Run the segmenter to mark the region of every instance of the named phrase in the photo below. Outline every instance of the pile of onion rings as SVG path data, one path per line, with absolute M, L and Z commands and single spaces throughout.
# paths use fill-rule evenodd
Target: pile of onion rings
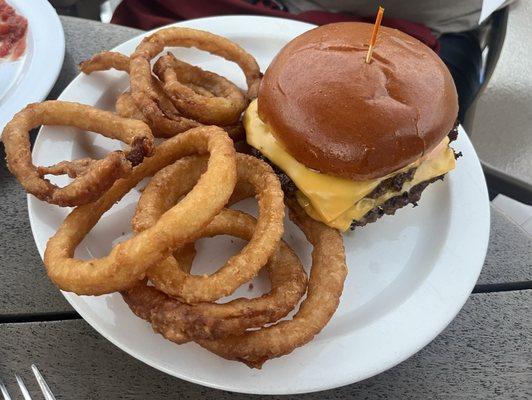
M 232 41 L 213 34 L 188 28 L 164 28 L 144 39 L 130 57 L 114 52 L 99 53 L 79 66 L 85 74 L 114 68 L 130 75 L 130 89 L 117 97 L 114 113 L 75 103 L 52 101 L 29 105 L 15 116 L 2 133 L 9 169 L 19 180 L 27 192 L 50 204 L 75 207 L 48 242 L 43 261 L 49 277 L 60 289 L 83 295 L 120 294 L 134 314 L 151 324 L 154 330 L 175 343 L 195 342 L 204 349 L 229 360 L 239 361 L 258 369 L 269 359 L 285 355 L 308 342 L 324 328 L 337 308 L 347 271 L 341 233 L 309 218 L 296 202 L 285 202 L 278 177 L 266 162 L 235 150 L 243 131 L 239 119 L 250 100 L 256 96 L 261 74 L 255 59 Z M 35 166 L 31 159 L 29 131 L 40 125 L 64 125 L 94 132 L 123 142 L 128 149 L 109 153 L 101 160 L 86 158 L 62 161 L 52 166 Z M 108 255 L 100 258 L 80 259 L 75 257 L 75 249 L 108 210 L 145 179 L 150 179 L 140 195 L 132 222 L 133 236 L 115 245 Z M 198 48 L 236 63 L 246 76 L 247 91 L 243 91 L 226 78 L 183 62 L 170 53 L 154 60 L 165 48 L 178 46 Z M 211 275 L 194 275 L 191 270 L 196 253 L 195 241 L 220 235 L 230 235 L 249 242 Z M 283 239 L 286 205 L 292 220 L 303 232 L 313 248 L 310 278 L 306 273 L 297 255 Z M 223 299 L 254 279 L 264 267 L 271 284 L 269 292 L 254 298 Z M 250 197 L 258 201 L 258 217 L 230 208 L 233 204 Z M 73 181 L 65 187 L 58 187 L 47 179 L 46 175 L 68 175 Z M 155 145 L 154 136 L 167 139 Z
M 167 138 L 203 124 L 221 126 L 236 140 L 243 138 L 240 117 L 251 99 L 256 97 L 261 77 L 260 69 L 254 58 L 238 45 L 225 38 L 208 32 L 187 28 L 172 27 L 162 29 L 145 38 L 130 57 L 116 52 L 101 52 L 80 64 L 80 70 L 85 74 L 112 69 L 123 71 L 130 75 L 130 92 L 123 93 L 116 101 L 116 112 L 123 117 L 139 119 L 148 124 L 156 137 Z M 155 63 L 152 73 L 151 62 L 156 56 L 164 51 L 165 47 L 194 47 L 224 58 L 237 64 L 245 75 L 248 88 L 245 93 L 233 83 L 219 75 L 189 64 L 176 58 L 171 53 L 161 56 Z
M 240 361 L 254 368 L 261 368 L 262 364 L 269 359 L 285 355 L 308 342 L 327 324 L 338 306 L 347 272 L 342 236 L 339 232 L 308 217 L 297 203 L 289 202 L 290 217 L 303 232 L 314 247 L 310 279 L 306 287 L 306 278 L 297 257 L 285 242 L 278 238 L 278 246 L 271 251 L 266 265 L 272 285 L 271 292 L 255 299 L 239 298 L 223 304 L 206 301 L 201 297 L 190 299 L 182 299 L 184 277 L 193 277 L 189 273 L 191 261 L 194 255 L 193 248 L 183 246 L 172 257 L 172 262 L 164 266 L 167 281 L 164 285 L 157 281 L 161 264 L 147 271 L 145 280 L 122 293 L 125 301 L 136 315 L 150 322 L 155 330 L 169 340 L 179 344 L 194 341 L 206 349 L 227 359 Z M 158 172 L 143 191 L 133 221 L 134 230 L 140 233 L 147 229 L 191 187 L 190 179 L 204 170 L 205 159 L 200 157 L 182 159 Z M 241 212 L 224 209 L 197 235 L 190 238 L 188 245 L 198 238 L 220 234 L 231 234 L 248 240 L 258 233 L 258 222 L 250 216 Z M 242 169 L 238 169 L 238 179 L 233 196 L 228 204 L 254 194 L 253 184 L 242 175 Z M 253 161 L 245 165 L 248 171 L 262 164 L 258 169 L 263 174 L 268 174 L 267 165 L 249 156 L 237 154 L 237 167 L 247 161 Z M 207 283 L 212 275 L 199 277 L 202 284 L 196 287 L 196 293 L 214 288 Z M 305 291 L 307 296 L 291 320 L 278 321 L 296 308 Z M 229 293 L 237 276 L 233 273 L 227 276 L 226 286 Z M 244 272 L 249 280 L 254 268 L 250 267 Z M 259 196 L 259 210 L 265 194 L 262 190 Z M 213 300 L 224 295 L 219 293 L 216 297 L 208 295 L 207 299 Z M 245 249 L 233 258 L 241 257 Z M 282 206 L 275 211 L 282 214 Z M 219 274 L 227 265 L 213 275 Z M 149 287 L 148 280 L 155 285 Z
M 81 104 L 57 101 L 46 101 L 41 103 L 31 104 L 14 116 L 4 129 L 2 139 L 4 143 L 8 168 L 19 180 L 27 192 L 44 201 L 61 206 L 79 206 L 96 200 L 120 178 L 127 176 L 135 165 L 140 164 L 145 156 L 149 156 L 153 150 L 153 136 L 148 126 L 141 121 L 123 118 L 109 112 Z M 29 131 L 37 126 L 46 125 L 66 125 L 97 132 L 108 137 L 118 139 L 131 146 L 131 150 L 125 153 L 121 151 L 110 153 L 102 160 L 83 159 L 74 161 L 65 161 L 50 167 L 35 167 L 32 162 L 29 135 Z M 43 177 L 47 175 L 61 175 L 68 174 L 74 181 L 61 189 Z

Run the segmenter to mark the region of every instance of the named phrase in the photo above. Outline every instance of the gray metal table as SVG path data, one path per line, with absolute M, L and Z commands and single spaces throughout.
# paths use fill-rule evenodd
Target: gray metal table
M 250 398 L 245 395 L 232 394 L 202 387 L 168 376 L 130 357 L 104 339 L 77 315 L 47 278 L 35 246 L 28 221 L 25 194 L 2 161 L 0 165 L 0 214 L 2 218 L 0 233 L 0 354 L 0 375 L 8 384 L 13 393 L 17 393 L 13 376 L 15 372 L 21 373 L 32 391 L 37 388 L 30 376 L 29 366 L 33 361 L 38 364 L 58 398 L 69 399 L 174 399 L 178 398 L 193 399 Z M 321 393 L 292 397 L 302 399 L 345 399 L 352 398 L 375 399 L 418 399 L 435 398 L 454 399 L 529 398 L 532 394 L 532 328 L 530 321 L 532 298 L 532 238 L 492 207 L 492 230 L 487 258 L 477 286 L 462 311 L 443 333 L 419 353 L 391 370 L 360 383 Z M 71 18 L 62 17 L 67 46 L 65 61 L 59 80 L 49 97 L 56 97 L 77 73 L 77 64 L 95 52 L 111 48 L 137 34 L 136 30 Z

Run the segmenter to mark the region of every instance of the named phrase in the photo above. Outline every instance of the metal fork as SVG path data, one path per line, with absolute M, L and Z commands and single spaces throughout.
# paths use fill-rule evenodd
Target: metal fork
M 56 399 L 43 377 L 35 364 L 32 364 L 31 367 L 43 395 L 46 400 L 56 400 Z M 20 375 L 16 374 L 15 373 L 15 377 L 18 384 L 21 392 L 25 400 L 33 400 L 29 393 L 25 385 L 23 380 Z M 0 378 L 0 392 L 2 393 L 4 400 L 12 400 L 3 381 Z

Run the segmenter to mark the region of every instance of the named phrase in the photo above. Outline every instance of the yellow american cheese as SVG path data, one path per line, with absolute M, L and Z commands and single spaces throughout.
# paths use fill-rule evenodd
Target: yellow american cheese
M 323 221 L 330 226 L 345 231 L 350 227 L 352 221 L 361 219 L 364 215 L 375 207 L 382 205 L 389 199 L 408 191 L 417 184 L 446 173 L 455 168 L 455 158 L 452 149 L 447 146 L 448 140 L 447 138 L 442 152 L 441 150 L 436 157 L 427 159 L 420 164 L 417 169 L 412 180 L 403 184 L 401 191 L 395 192 L 388 192 L 381 196 L 375 199 L 369 198 L 363 198 L 355 203 L 338 217 L 329 221 L 324 221 L 316 211 L 308 198 L 300 192 L 296 193 L 297 199 L 299 203 L 312 218 Z
M 445 173 L 454 168 L 455 162 L 454 155 L 451 149 L 447 146 L 448 142 L 447 138 L 425 160 L 421 160 L 391 174 L 381 178 L 365 181 L 353 181 L 342 178 L 321 173 L 306 167 L 291 156 L 275 138 L 271 133 L 270 129 L 258 116 L 256 99 L 250 105 L 245 113 L 243 122 L 246 130 L 247 142 L 259 151 L 287 174 L 298 188 L 297 198 L 299 202 L 310 216 L 340 230 L 347 230 L 354 219 L 359 219 L 374 207 L 383 203 L 388 199 L 400 193 L 388 193 L 376 199 L 364 198 L 370 193 L 384 180 L 396 174 L 417 166 L 413 180 L 404 184 L 401 192 L 407 191 L 413 186 L 420 182 Z

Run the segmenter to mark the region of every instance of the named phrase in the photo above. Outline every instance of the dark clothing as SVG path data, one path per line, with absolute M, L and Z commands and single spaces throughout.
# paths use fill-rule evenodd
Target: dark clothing
M 468 31 L 468 32 L 444 34 L 439 38 L 440 44 L 440 48 L 439 55 L 448 67 L 453 77 L 457 89 L 459 101 L 459 121 L 463 121 L 464 113 L 472 103 L 478 93 L 481 83 L 480 78 L 480 74 L 482 62 L 482 54 L 478 39 L 475 31 Z
M 320 11 L 308 11 L 297 14 L 292 14 L 282 8 L 282 2 L 270 1 L 216 0 L 123 0 L 116 10 L 110 22 L 147 30 L 178 21 L 204 17 L 224 15 L 261 15 L 292 19 L 319 25 L 336 22 L 349 21 L 358 21 L 373 22 L 374 18 L 362 18 L 352 14 Z M 437 52 L 439 48 L 438 41 L 429 28 L 423 25 L 400 19 L 383 17 L 382 24 L 405 32 L 418 39 Z

